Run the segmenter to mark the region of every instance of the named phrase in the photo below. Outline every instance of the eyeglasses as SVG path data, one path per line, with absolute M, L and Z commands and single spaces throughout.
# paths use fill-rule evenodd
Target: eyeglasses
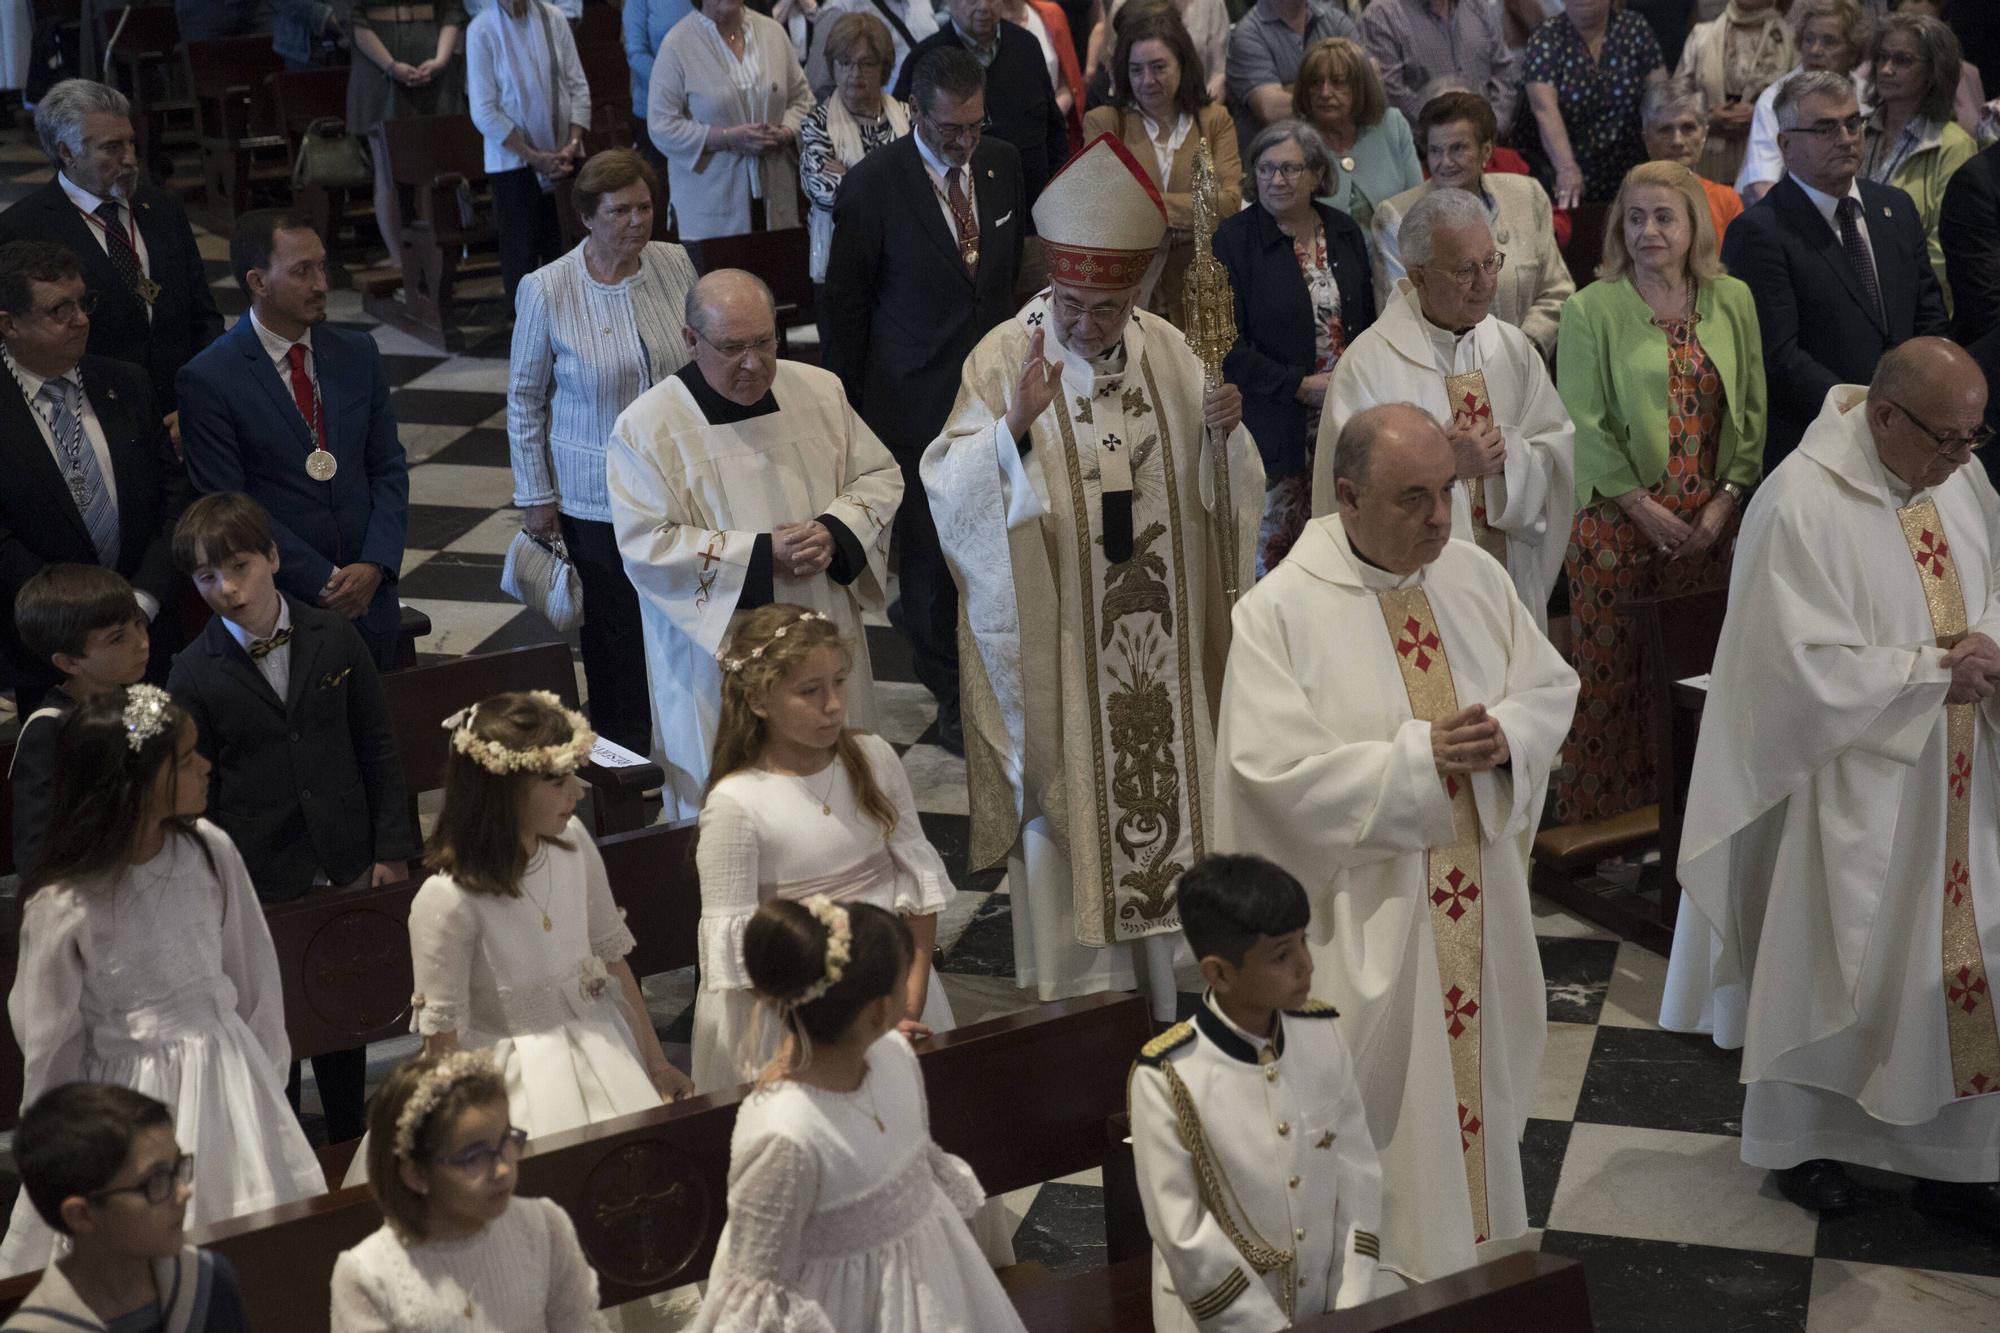
M 113 1195 L 135 1193 L 142 1195 L 149 1205 L 165 1204 L 178 1188 L 191 1184 L 195 1155 L 183 1152 L 171 1166 L 163 1166 L 149 1173 L 136 1184 L 103 1189 L 85 1196 L 91 1203 L 97 1203 Z
M 871 57 L 862 57 L 858 58 L 837 58 L 832 62 L 836 70 L 842 70 L 858 72 L 878 72 L 884 68 L 884 63 Z
M 1497 277 L 1504 268 L 1506 257 L 1505 251 L 1496 250 L 1483 260 L 1472 261 L 1445 271 L 1460 287 L 1469 287 L 1476 281 L 1477 275 L 1483 272 L 1486 276 Z
M 497 1165 L 503 1161 L 510 1165 L 518 1162 L 523 1154 L 528 1137 L 527 1130 L 510 1126 L 496 1142 L 478 1144 L 450 1155 L 439 1155 L 433 1158 L 433 1162 L 474 1177 L 489 1176 Z
M 1922 432 L 1930 438 L 1941 456 L 1950 459 L 1961 454 L 1968 456 L 1981 448 L 1993 439 L 1995 432 L 1993 428 L 1983 424 L 1962 437 L 1950 436 L 1935 430 L 1922 421 L 1901 404 L 1892 400 L 1889 405 L 1894 407 Z
M 1103 325 L 1123 315 L 1129 307 L 1130 300 L 1101 302 L 1087 307 L 1073 301 L 1066 296 L 1057 296 L 1052 303 L 1058 318 L 1065 323 L 1072 323 L 1086 318 L 1096 325 Z
M 1258 180 L 1266 182 L 1279 179 L 1289 182 L 1299 180 L 1309 168 L 1303 163 L 1280 163 L 1258 162 L 1255 173 Z
M 696 327 L 696 336 L 724 357 L 732 360 L 743 357 L 746 353 L 755 352 L 761 355 L 768 355 L 776 350 L 778 341 L 776 333 L 752 340 L 717 343 Z
M 1800 51 L 1817 51 L 1842 49 L 1848 44 L 1841 36 L 1834 34 L 1815 33 L 1802 35 L 1795 44 Z
M 1902 50 L 1879 50 L 1873 63 L 1877 69 L 1885 68 L 1898 69 L 1915 67 L 1922 62 L 1922 58 L 1918 53 Z
M 62 326 L 73 323 L 80 314 L 87 317 L 94 311 L 98 303 L 97 293 L 87 293 L 80 298 L 64 301 L 51 308 L 43 309 L 34 309 L 30 312 Z
M 1843 119 L 1825 119 L 1806 126 L 1800 126 L 1785 132 L 1811 135 L 1819 137 L 1832 137 L 1837 135 L 1849 138 L 1860 138 L 1866 121 L 1856 113 Z
M 920 113 L 921 117 L 930 127 L 940 142 L 949 143 L 967 139 L 975 139 L 991 130 L 992 122 L 990 115 L 983 117 L 976 123 L 970 124 L 938 121 L 927 113 Z

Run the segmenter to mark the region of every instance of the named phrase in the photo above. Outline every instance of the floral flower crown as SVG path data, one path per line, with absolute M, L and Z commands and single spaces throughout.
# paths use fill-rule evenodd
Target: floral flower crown
M 793 627 L 816 621 L 828 622 L 831 618 L 822 612 L 807 610 L 796 619 L 775 630 L 770 641 L 760 645 L 743 657 L 732 657 L 723 652 L 716 653 L 716 660 L 726 674 L 738 674 L 748 663 L 763 659 L 767 649 L 778 640 L 782 640 Z
M 539 747 L 515 748 L 478 736 L 472 726 L 481 704 L 469 705 L 444 719 L 440 726 L 450 733 L 451 746 L 489 772 L 502 776 L 516 772 L 533 772 L 555 777 L 569 774 L 588 761 L 597 736 L 581 713 L 566 707 L 554 692 L 530 691 L 528 697 L 564 715 L 571 727 L 571 739 Z
M 421 1078 L 397 1118 L 394 1149 L 396 1157 L 414 1161 L 418 1140 L 426 1123 L 442 1100 L 459 1084 L 475 1077 L 499 1072 L 491 1057 L 483 1051 L 457 1050 L 442 1057 L 436 1066 Z
M 823 976 L 786 1003 L 795 1009 L 818 1000 L 843 979 L 845 967 L 850 960 L 852 936 L 849 913 L 824 895 L 814 895 L 803 900 L 803 905 L 826 928 L 827 936 Z
M 128 688 L 122 719 L 129 749 L 135 753 L 165 729 L 171 697 L 166 690 L 154 685 L 137 684 Z

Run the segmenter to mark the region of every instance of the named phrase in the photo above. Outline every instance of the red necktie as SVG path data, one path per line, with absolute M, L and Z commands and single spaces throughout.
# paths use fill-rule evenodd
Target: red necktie
M 291 386 L 296 406 L 311 432 L 318 447 L 324 448 L 322 424 L 316 411 L 316 399 L 306 365 L 307 350 L 302 343 L 292 343 L 288 349 L 288 359 L 291 372 Z

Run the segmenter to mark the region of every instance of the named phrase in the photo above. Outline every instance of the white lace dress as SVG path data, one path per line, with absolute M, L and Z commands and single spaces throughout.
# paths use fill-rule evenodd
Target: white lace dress
M 190 1228 L 325 1193 L 324 1175 L 283 1093 L 290 1059 L 279 968 L 266 921 L 241 857 L 226 833 L 202 819 L 193 838 L 175 836 L 150 862 L 126 868 L 107 880 L 52 884 L 33 895 L 23 908 L 18 972 L 8 1008 L 24 1060 L 23 1108 L 50 1088 L 77 1079 L 122 1085 L 154 1097 L 170 1107 L 180 1147 L 194 1156 L 193 1194 L 185 1221 Z M 57 1238 L 22 1193 L 0 1251 L 0 1270 L 10 1275 L 42 1268 L 57 1254 Z
M 707 1093 L 746 1082 L 771 1055 L 776 1033 L 756 1051 L 741 1050 L 755 1007 L 742 949 L 745 927 L 761 902 L 776 897 L 799 899 L 821 893 L 837 901 L 865 902 L 910 916 L 941 911 L 954 891 L 942 860 L 923 832 L 908 778 L 893 748 L 877 735 L 858 733 L 856 738 L 878 785 L 897 809 L 897 828 L 888 839 L 863 809 L 844 765 L 837 761 L 819 774 L 799 778 L 756 769 L 739 770 L 717 783 L 701 810 L 697 859 L 702 905 L 698 932 L 701 987 L 696 997 L 692 1042 L 692 1076 L 698 1093 Z M 936 1032 L 955 1025 L 942 984 L 933 976 L 921 1019 Z
M 414 979 L 412 1031 L 425 1035 L 456 1032 L 462 1048 L 488 1048 L 505 1077 L 511 1122 L 534 1138 L 661 1105 L 605 964 L 622 959 L 635 944 L 612 897 L 601 857 L 581 823 L 572 817 L 562 847 L 547 841 L 525 871 L 517 898 L 468 893 L 447 875 L 430 876 L 410 906 L 410 931 Z M 365 1179 L 365 1145 L 346 1178 L 350 1185 Z
M 597 1279 L 580 1248 L 572 1221 L 560 1206 L 547 1199 L 516 1197 L 503 1215 L 475 1236 L 458 1240 L 408 1243 L 386 1225 L 337 1259 L 331 1286 L 331 1333 L 609 1333 L 606 1318 L 600 1311 Z
M 964 1223 L 986 1197 L 970 1167 L 932 1142 L 919 1064 L 907 1040 L 893 1031 L 869 1049 L 867 1074 L 858 1090 L 841 1095 L 789 1080 L 754 1094 L 741 1105 L 732 1139 L 727 1221 L 693 1333 L 1010 1333 L 1024 1328 Z

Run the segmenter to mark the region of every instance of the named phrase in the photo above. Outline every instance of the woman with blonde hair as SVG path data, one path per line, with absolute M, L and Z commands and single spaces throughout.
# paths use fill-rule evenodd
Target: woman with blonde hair
M 1623 599 L 1695 592 L 1727 584 L 1735 527 L 1747 491 L 1760 477 L 1767 399 L 1760 333 L 1751 290 L 1721 267 L 1706 198 L 1696 175 L 1676 162 L 1643 163 L 1629 171 L 1609 213 L 1598 280 L 1579 291 L 1565 309 L 1558 349 L 1557 388 L 1576 426 L 1575 461 L 1578 509 L 1567 557 L 1575 664 L 1582 681 L 1575 720 L 1553 787 L 1557 822 L 1575 823 L 1607 818 L 1656 801 L 1648 704 L 1633 640 L 1614 608 Z
M 1293 88 L 1293 116 L 1317 130 L 1337 171 L 1330 174 L 1320 201 L 1348 215 L 1366 233 L 1376 204 L 1424 183 L 1412 132 L 1402 112 L 1390 106 L 1379 76 L 1361 45 L 1347 38 L 1326 38 L 1305 52 Z

